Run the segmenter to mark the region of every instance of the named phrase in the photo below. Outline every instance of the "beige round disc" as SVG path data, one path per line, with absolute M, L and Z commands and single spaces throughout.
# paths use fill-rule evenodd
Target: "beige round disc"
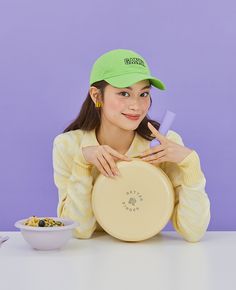
M 130 161 L 120 161 L 116 163 L 121 175 L 114 178 L 107 177 L 101 174 L 98 177 L 95 182 L 92 193 L 92 206 L 95 217 L 103 229 L 112 236 L 121 240 L 128 241 L 139 241 L 147 239 L 157 234 L 163 229 L 170 219 L 174 205 L 174 192 L 172 184 L 168 177 L 163 170 L 148 163 L 140 160 L 134 160 Z

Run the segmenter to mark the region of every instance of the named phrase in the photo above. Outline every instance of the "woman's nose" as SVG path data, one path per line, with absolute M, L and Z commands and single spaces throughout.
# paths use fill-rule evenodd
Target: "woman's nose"
M 132 100 L 131 102 L 130 100 L 129 108 L 138 108 L 139 106 L 139 104 L 137 100 Z

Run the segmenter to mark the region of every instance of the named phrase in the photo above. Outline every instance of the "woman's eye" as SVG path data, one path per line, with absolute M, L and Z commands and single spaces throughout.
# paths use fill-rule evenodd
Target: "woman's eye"
M 126 92 L 120 92 L 120 94 L 124 96 L 124 94 L 129 94 Z
M 145 92 L 140 95 L 147 94 L 145 97 L 151 94 L 149 92 Z

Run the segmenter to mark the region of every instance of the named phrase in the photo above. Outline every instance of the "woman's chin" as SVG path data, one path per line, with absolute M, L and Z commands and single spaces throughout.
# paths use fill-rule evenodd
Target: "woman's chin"
M 137 124 L 126 124 L 119 127 L 123 129 L 123 130 L 132 131 L 136 130 L 138 127 L 140 123 L 135 123 Z

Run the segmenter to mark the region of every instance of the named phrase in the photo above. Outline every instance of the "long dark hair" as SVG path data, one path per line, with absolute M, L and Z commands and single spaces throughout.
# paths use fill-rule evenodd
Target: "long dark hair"
M 80 129 L 88 131 L 95 129 L 98 129 L 100 125 L 101 115 L 101 109 L 100 107 L 96 108 L 94 103 L 91 97 L 89 91 L 87 95 L 87 96 L 82 106 L 78 115 L 74 121 L 63 131 L 63 133 L 74 130 Z M 151 120 L 149 116 L 148 117 L 148 113 L 139 125 L 135 130 L 141 136 L 146 139 L 150 141 L 154 139 L 156 137 L 151 136 L 152 132 L 148 129 L 147 122 L 149 122 L 158 130 L 161 124 L 154 120 Z M 106 81 L 102 80 L 94 83 L 90 86 L 94 86 L 99 89 L 102 95 L 102 100 L 103 98 L 105 88 L 108 84 Z M 152 98 L 151 100 L 151 105 L 152 103 Z

